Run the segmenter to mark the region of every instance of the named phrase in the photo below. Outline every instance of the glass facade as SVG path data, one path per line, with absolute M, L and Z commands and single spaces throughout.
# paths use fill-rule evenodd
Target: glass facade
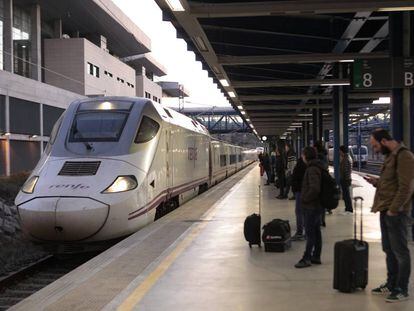
M 30 49 L 31 17 L 30 13 L 20 7 L 14 6 L 13 9 L 13 29 L 12 33 L 13 41 L 14 63 L 14 73 L 27 77 L 30 77 L 30 62 L 31 60 Z

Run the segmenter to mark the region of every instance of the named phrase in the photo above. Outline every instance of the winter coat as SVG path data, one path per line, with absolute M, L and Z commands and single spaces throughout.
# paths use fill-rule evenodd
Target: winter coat
M 340 182 L 343 183 L 348 186 L 351 186 L 352 182 L 352 165 L 349 157 L 348 154 L 344 154 L 346 155 L 341 159 L 340 164 L 339 170 L 340 174 Z
M 321 189 L 322 176 L 322 172 L 325 168 L 323 163 L 319 160 L 312 160 L 309 164 L 305 172 L 302 184 L 301 193 L 301 207 L 305 209 L 321 209 L 320 197 Z
M 304 161 L 303 161 L 301 157 L 297 162 L 297 163 L 293 170 L 292 177 L 292 182 L 291 187 L 292 185 L 292 190 L 294 193 L 297 192 L 301 192 L 302 183 L 307 167 Z
M 380 177 L 376 185 L 376 192 L 372 209 L 373 212 L 390 210 L 392 212 L 403 212 L 408 213 L 411 209 L 411 202 L 414 191 L 414 154 L 401 144 L 400 146 L 385 158 Z

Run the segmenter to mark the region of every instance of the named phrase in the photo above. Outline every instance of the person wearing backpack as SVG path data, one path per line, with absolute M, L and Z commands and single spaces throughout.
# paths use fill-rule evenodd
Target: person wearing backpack
M 407 238 L 408 238 L 408 228 L 410 221 L 410 214 L 412 197 L 414 192 L 414 155 L 401 143 L 393 139 L 387 131 L 383 129 L 378 129 L 371 133 L 370 142 L 373 149 L 376 153 L 381 152 L 385 157 L 380 177 L 365 176 L 364 178 L 376 188 L 376 192 L 372 209 L 373 213 L 380 212 L 380 220 L 382 247 L 386 255 L 387 277 L 387 281 L 383 284 L 371 290 L 372 294 L 382 295 L 386 295 L 386 302 L 398 302 L 408 299 L 408 287 L 411 269 L 411 261 Z
M 302 158 L 307 166 L 302 182 L 301 193 L 301 206 L 304 218 L 304 222 L 306 235 L 307 238 L 305 251 L 303 257 L 295 266 L 297 268 L 304 268 L 309 267 L 313 264 L 321 264 L 322 237 L 320 225 L 321 221 L 321 215 L 324 211 L 322 206 L 320 197 L 322 185 L 322 172 L 324 169 L 323 163 L 317 159 L 317 154 L 315 149 L 311 147 L 305 147 L 302 154 Z

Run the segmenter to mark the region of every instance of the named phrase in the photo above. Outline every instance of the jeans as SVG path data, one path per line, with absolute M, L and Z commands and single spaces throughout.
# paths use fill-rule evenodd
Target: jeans
M 283 172 L 278 174 L 278 178 L 280 183 L 280 193 L 279 195 L 283 197 L 285 196 L 286 179 L 285 173 Z
M 403 292 L 407 292 L 411 268 L 411 260 L 407 242 L 409 219 L 408 215 L 401 213 L 397 216 L 390 216 L 386 215 L 386 212 L 381 212 L 380 217 L 380 222 L 382 238 L 382 248 L 386 255 L 387 275 L 387 286 L 392 289 L 396 288 L 400 288 Z
M 264 171 L 266 172 L 267 180 L 268 185 L 271 181 L 271 171 L 269 170 Z
M 304 218 L 303 211 L 301 207 L 301 194 L 300 192 L 296 192 L 295 195 L 295 200 L 296 198 L 295 204 L 296 224 L 296 234 L 301 235 L 303 235 L 304 227 Z
M 311 260 L 311 258 L 320 258 L 321 254 L 322 246 L 322 239 L 321 230 L 320 226 L 322 209 L 302 209 L 304 217 L 305 232 L 307 237 L 306 244 L 306 249 L 302 259 Z
M 342 196 L 345 203 L 345 211 L 353 212 L 352 201 L 350 193 L 350 187 L 347 182 L 341 181 Z

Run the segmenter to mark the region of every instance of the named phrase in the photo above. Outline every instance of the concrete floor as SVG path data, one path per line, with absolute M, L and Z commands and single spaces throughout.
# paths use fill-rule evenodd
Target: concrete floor
M 349 294 L 340 293 L 332 289 L 333 271 L 333 246 L 336 241 L 353 237 L 352 215 L 339 215 L 344 210 L 343 202 L 333 214 L 326 216 L 327 227 L 323 229 L 323 240 L 322 265 L 303 269 L 295 269 L 293 265 L 301 258 L 306 242 L 295 242 L 290 250 L 284 253 L 266 253 L 258 247 L 249 248 L 243 236 L 243 223 L 246 216 L 258 210 L 259 192 L 258 185 L 265 182 L 260 176 L 258 167 L 246 170 L 233 177 L 234 187 L 225 190 L 225 195 L 202 216 L 188 218 L 195 220 L 175 240 L 144 269 L 137 271 L 129 271 L 128 282 L 123 276 L 123 285 L 118 287 L 114 283 L 112 292 L 107 288 L 94 287 L 91 291 L 91 301 L 100 297 L 100 303 L 81 303 L 82 296 L 73 289 L 64 291 L 71 284 L 69 280 L 78 280 L 79 286 L 84 285 L 87 280 L 80 281 L 82 268 L 66 278 L 66 288 L 62 282 L 60 291 L 50 288 L 37 293 L 35 298 L 17 306 L 16 310 L 44 309 L 49 310 L 181 310 L 315 310 L 414 310 L 414 292 L 412 284 L 410 290 L 412 297 L 409 301 L 393 304 L 386 303 L 383 297 L 370 295 L 370 289 L 385 281 L 385 258 L 381 249 L 378 216 L 370 213 L 374 190 L 359 176 L 354 174 L 354 194 L 365 197 L 364 212 L 364 238 L 370 244 L 369 281 L 367 290 Z M 294 201 L 275 199 L 278 190 L 273 186 L 262 186 L 262 225 L 274 218 L 289 219 L 294 233 Z M 220 187 L 230 186 L 226 180 L 215 192 L 207 192 L 175 211 L 183 216 L 188 211 L 200 208 L 200 201 L 215 196 Z M 134 243 L 142 241 L 143 232 L 130 237 L 123 256 L 127 255 Z M 117 266 L 116 256 L 102 254 L 113 261 L 111 265 Z M 129 262 L 125 258 L 119 270 L 127 270 Z M 102 259 L 98 259 L 94 265 L 109 265 Z M 414 245 L 410 241 L 410 248 L 414 258 Z M 90 277 L 98 279 L 98 273 Z M 59 298 L 50 298 L 58 294 Z M 163 222 L 168 223 L 168 217 Z

